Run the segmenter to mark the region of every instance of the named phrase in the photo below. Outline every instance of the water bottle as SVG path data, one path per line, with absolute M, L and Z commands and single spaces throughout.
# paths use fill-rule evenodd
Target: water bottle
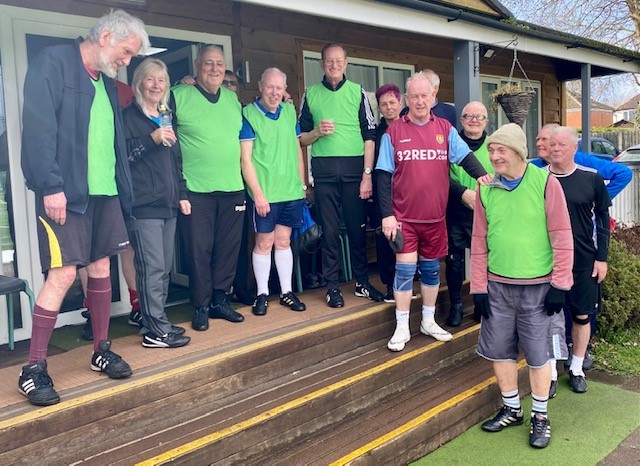
M 160 122 L 160 128 L 165 128 L 172 129 L 172 115 L 165 105 L 161 105 L 159 108 Z

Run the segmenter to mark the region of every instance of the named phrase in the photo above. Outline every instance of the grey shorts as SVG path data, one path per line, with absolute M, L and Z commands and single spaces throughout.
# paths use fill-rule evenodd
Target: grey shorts
M 489 302 L 491 309 L 491 318 L 482 320 L 477 354 L 486 359 L 493 361 L 516 361 L 521 347 L 529 366 L 535 368 L 543 367 L 552 358 L 563 359 L 562 346 L 566 356 L 566 345 L 563 338 L 564 326 L 558 318 L 559 314 L 549 317 L 544 309 L 544 299 L 550 284 L 528 285 L 511 285 L 490 281 L 488 285 Z

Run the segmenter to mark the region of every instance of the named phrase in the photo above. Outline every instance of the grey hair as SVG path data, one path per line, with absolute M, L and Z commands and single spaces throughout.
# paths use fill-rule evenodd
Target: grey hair
M 541 129 L 541 130 L 546 129 L 550 130 L 551 131 L 555 130 L 555 129 L 560 127 L 561 125 L 557 123 L 548 123 L 544 125 L 543 125 Z
M 166 64 L 162 60 L 155 58 L 147 58 L 139 64 L 134 73 L 132 80 L 132 87 L 136 100 L 145 114 L 147 113 L 145 108 L 142 104 L 143 100 L 142 89 L 144 79 L 152 72 L 157 71 L 163 73 L 166 84 L 165 93 L 161 99 L 160 104 L 165 106 L 169 110 L 168 103 L 170 88 L 170 80 Z
M 485 116 L 489 115 L 488 114 L 486 106 L 481 102 L 479 101 L 470 101 L 464 106 L 462 110 L 461 115 L 464 115 L 466 112 L 467 107 L 471 106 L 472 105 L 476 105 L 481 106 L 484 110 Z
M 421 71 L 429 80 L 433 89 L 435 90 L 439 89 L 440 81 L 440 79 L 437 73 L 430 69 L 425 69 Z
M 106 30 L 110 31 L 111 35 L 111 45 L 122 41 L 133 35 L 139 39 L 141 43 L 140 55 L 147 51 L 150 46 L 149 38 L 142 20 L 129 14 L 123 10 L 117 10 L 112 10 L 107 14 L 101 17 L 93 28 L 92 27 L 87 36 L 88 40 L 95 43 L 99 41 L 100 35 Z
M 551 134 L 552 136 L 556 134 L 563 133 L 569 136 L 571 143 L 577 145 L 579 137 L 576 129 L 571 127 L 565 126 L 558 126 L 552 130 Z
M 408 90 L 410 82 L 415 81 L 413 80 L 425 81 L 429 83 L 429 84 L 433 91 L 435 89 L 432 82 L 430 77 L 426 74 L 424 70 L 423 70 L 409 77 L 406 81 L 405 88 L 407 91 L 404 92 L 408 92 Z
M 226 58 L 224 54 L 224 50 L 222 46 L 215 44 L 206 44 L 199 49 L 195 60 L 196 64 L 198 64 L 202 58 L 202 57 L 206 52 L 213 51 L 219 51 L 222 55 L 226 65 Z M 226 72 L 227 71 L 232 71 L 230 70 L 225 70 L 225 74 Z
M 273 73 L 281 75 L 284 79 L 285 85 L 286 87 L 287 82 L 287 78 L 286 74 L 276 67 L 271 67 L 266 69 L 265 69 L 261 76 L 260 81 L 260 83 L 264 83 L 264 81 L 267 75 Z

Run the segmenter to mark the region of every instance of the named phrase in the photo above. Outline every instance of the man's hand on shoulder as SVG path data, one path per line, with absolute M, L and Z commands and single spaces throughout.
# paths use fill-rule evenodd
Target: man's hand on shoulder
M 66 221 L 66 206 L 67 202 L 65 193 L 63 192 L 53 194 L 44 196 L 43 199 L 45 211 L 46 215 L 50 218 L 55 222 L 63 226 Z
M 472 190 L 468 189 L 466 189 L 462 195 L 461 199 L 464 205 L 469 208 L 469 209 L 474 210 L 476 198 L 476 192 Z

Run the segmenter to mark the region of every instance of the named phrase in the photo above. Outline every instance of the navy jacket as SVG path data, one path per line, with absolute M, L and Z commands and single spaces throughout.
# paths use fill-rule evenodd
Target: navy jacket
M 91 79 L 82 62 L 79 46 L 83 39 L 79 38 L 72 44 L 49 47 L 38 54 L 29 66 L 25 81 L 21 164 L 28 188 L 40 196 L 64 192 L 67 199 L 67 210 L 83 214 L 87 207 L 89 196 L 87 176 L 88 162 L 87 146 L 90 111 L 95 92 Z M 126 218 L 131 216 L 132 196 L 132 186 L 127 157 L 122 116 L 115 81 L 103 75 L 106 90 L 113 108 L 115 129 L 116 179 L 120 201 Z

